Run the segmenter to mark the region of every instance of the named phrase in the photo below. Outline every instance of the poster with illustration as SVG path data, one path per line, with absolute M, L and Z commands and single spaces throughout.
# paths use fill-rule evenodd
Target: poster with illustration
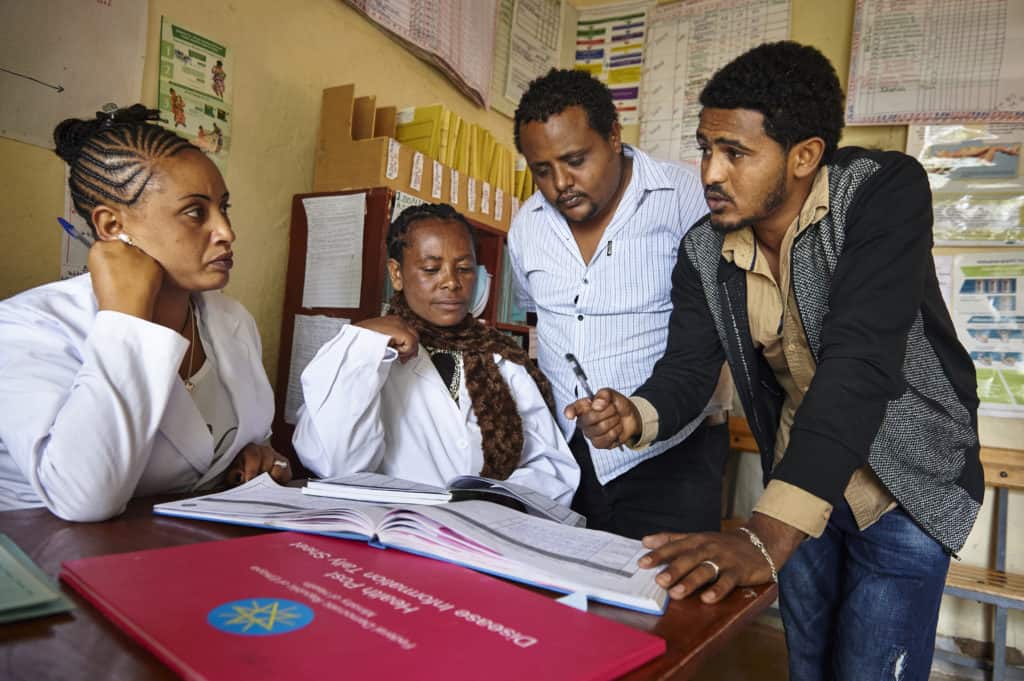
M 1021 148 L 1024 141 L 1024 125 L 1017 123 L 973 123 L 957 125 L 912 125 L 908 127 L 907 153 L 917 158 L 926 169 L 933 195 L 934 237 L 938 245 L 961 245 L 1012 246 L 1024 243 L 1024 178 L 1021 174 Z
M 165 126 L 185 137 L 210 156 L 224 174 L 225 172 L 231 137 L 232 109 L 231 105 L 234 76 L 232 53 L 226 46 L 162 17 L 161 24 L 159 87 L 159 106 Z
M 1024 250 L 1013 253 L 1003 251 L 957 255 L 954 264 L 954 281 L 953 318 L 959 338 L 971 356 L 976 369 L 980 403 L 979 414 L 1018 418 L 1024 416 Z

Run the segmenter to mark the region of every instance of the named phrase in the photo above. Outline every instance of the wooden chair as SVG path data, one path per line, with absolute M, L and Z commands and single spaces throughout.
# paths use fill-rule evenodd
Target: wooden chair
M 964 565 L 955 560 L 951 562 L 945 589 L 946 594 L 993 605 L 995 610 L 995 621 L 993 633 L 993 656 L 991 663 L 993 681 L 1004 681 L 1006 675 L 1007 609 L 1024 609 L 1024 575 L 1006 572 L 1006 553 L 1008 522 L 1008 504 L 1009 490 L 1024 490 L 1024 451 L 983 447 L 981 453 L 986 485 L 995 489 L 996 543 L 994 569 L 988 569 Z M 936 650 L 936 657 L 956 664 L 977 668 L 988 668 L 988 662 L 950 651 Z

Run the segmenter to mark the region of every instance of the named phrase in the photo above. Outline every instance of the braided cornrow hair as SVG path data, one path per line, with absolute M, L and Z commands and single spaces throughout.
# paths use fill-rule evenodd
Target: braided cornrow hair
M 137 103 L 129 108 L 98 112 L 95 119 L 65 119 L 54 130 L 55 153 L 69 164 L 69 187 L 76 211 L 96 234 L 90 213 L 102 202 L 131 207 L 139 200 L 153 174 L 154 166 L 158 160 L 173 156 L 187 149 L 200 150 L 188 141 L 171 131 L 148 122 L 159 119 L 159 112 Z
M 519 465 L 524 443 L 522 420 L 509 386 L 502 377 L 494 358 L 495 354 L 524 367 L 534 381 L 549 409 L 554 413 L 554 401 L 550 383 L 524 350 L 508 336 L 479 322 L 469 314 L 459 323 L 450 327 L 437 326 L 416 315 L 409 307 L 402 292 L 398 290 L 389 302 L 390 312 L 399 315 L 416 330 L 422 343 L 433 348 L 462 351 L 466 385 L 481 432 L 484 463 L 480 476 L 506 480 Z M 392 224 L 388 234 L 388 250 L 391 257 L 401 262 L 401 251 L 406 247 L 405 238 L 414 222 L 425 219 L 452 220 L 465 225 L 472 238 L 472 227 L 464 217 L 447 204 L 425 204 L 406 209 Z

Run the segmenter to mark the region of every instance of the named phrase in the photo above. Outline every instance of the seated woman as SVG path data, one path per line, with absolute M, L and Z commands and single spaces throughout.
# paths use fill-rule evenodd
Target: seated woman
M 94 120 L 66 119 L 54 131 L 57 154 L 70 165 L 69 185 L 76 211 L 86 220 L 97 240 L 88 253 L 89 274 L 29 290 L 0 303 L 0 510 L 44 505 L 58 516 L 73 521 L 101 521 L 122 512 L 131 496 L 206 489 L 225 481 L 236 484 L 265 470 L 281 481 L 291 478 L 287 460 L 266 445 L 273 413 L 273 396 L 262 365 L 260 339 L 253 319 L 239 303 L 216 292 L 228 283 L 235 236 L 228 217 L 228 193 L 218 169 L 195 147 L 174 133 L 147 122 L 159 115 L 139 105 L 100 115 Z
M 475 474 L 518 482 L 568 506 L 579 481 L 579 470 L 553 417 L 550 385 L 523 350 L 510 337 L 480 323 L 467 313 L 478 277 L 474 231 L 464 217 L 446 204 L 408 207 L 391 225 L 387 235 L 388 271 L 395 293 L 390 302 L 391 314 L 349 325 L 323 346 L 301 376 L 304 398 L 293 440 L 302 463 L 322 478 L 363 471 L 375 471 L 423 483 L 441 485 L 457 475 Z

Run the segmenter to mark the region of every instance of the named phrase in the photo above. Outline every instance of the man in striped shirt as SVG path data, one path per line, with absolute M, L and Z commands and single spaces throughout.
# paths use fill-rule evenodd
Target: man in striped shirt
M 609 88 L 583 71 L 553 70 L 530 84 L 515 113 L 515 144 L 526 159 L 539 189 L 515 216 L 509 234 L 509 255 L 521 299 L 537 313 L 538 362 L 553 386 L 560 423 L 582 468 L 582 479 L 572 507 L 588 517 L 588 526 L 637 537 L 663 530 L 694 531 L 718 529 L 721 515 L 721 480 L 729 442 L 723 409 L 731 398 L 728 382 L 706 412 L 660 443 L 645 449 L 595 449 L 575 432 L 575 425 L 560 412 L 585 393 L 565 356 L 568 352 L 576 356 L 594 385 L 613 385 L 627 393 L 642 383 L 665 350 L 671 303 L 671 275 L 681 239 L 691 224 L 707 211 L 697 173 L 677 164 L 658 161 L 621 142 L 617 114 Z

